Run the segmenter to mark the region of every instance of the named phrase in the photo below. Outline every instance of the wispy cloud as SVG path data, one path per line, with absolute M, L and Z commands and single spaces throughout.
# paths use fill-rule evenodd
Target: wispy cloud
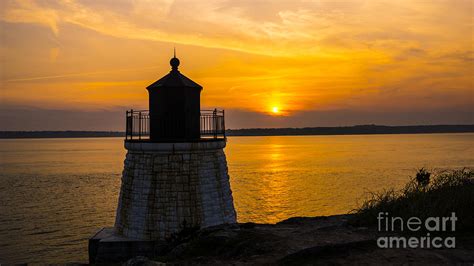
M 116 69 L 107 71 L 103 71 L 76 73 L 63 74 L 59 75 L 43 76 L 30 77 L 11 79 L 4 80 L 4 82 L 12 82 L 33 81 L 41 80 L 56 79 L 74 77 L 89 76 L 105 74 L 119 74 L 125 72 L 136 72 L 145 70 L 149 70 L 158 69 L 158 67 L 154 66 L 150 66 L 152 67 L 135 68 L 131 69 Z
M 451 108 L 473 104 L 472 90 L 473 46 L 472 0 L 466 0 L 354 0 L 340 1 L 318 0 L 271 1 L 189 0 L 54 0 L 48 1 L 8 0 L 2 2 L 0 17 L 5 39 L 0 46 L 4 68 L 0 82 L 3 102 L 63 108 L 93 108 L 132 105 L 147 105 L 145 85 L 170 70 L 167 61 L 174 45 L 179 47 L 183 72 L 204 85 L 203 104 L 263 113 L 276 106 L 292 115 L 307 110 L 320 112 L 331 110 L 376 110 L 387 108 L 407 111 L 422 108 Z
M 439 17 L 440 9 L 449 7 L 452 2 L 436 1 L 429 5 L 424 1 L 399 1 L 395 2 L 386 0 L 366 1 L 355 0 L 342 2 L 322 1 L 271 1 L 241 1 L 235 2 L 218 0 L 212 1 L 115 1 L 106 5 L 101 1 L 86 1 L 64 0 L 41 2 L 24 0 L 8 1 L 1 16 L 2 20 L 15 23 L 35 23 L 49 27 L 56 34 L 60 33 L 61 24 L 70 23 L 112 36 L 142 40 L 163 41 L 269 55 L 280 56 L 334 51 L 338 47 L 331 47 L 329 42 L 319 46 L 319 41 L 336 35 L 350 42 L 367 41 L 373 47 L 390 40 L 407 43 L 420 41 L 436 33 L 433 28 L 424 28 L 432 16 Z M 456 1 L 456 5 L 467 6 L 469 1 Z M 424 19 L 429 19 L 424 23 L 419 22 Z M 436 30 L 443 30 L 443 25 Z M 452 35 L 454 32 L 443 32 Z
M 42 25 L 50 28 L 52 32 L 56 35 L 59 33 L 58 23 L 60 19 L 60 15 L 59 15 L 57 10 L 41 6 L 34 0 L 18 0 L 14 1 L 5 1 L 5 3 L 2 3 L 3 7 L 1 13 L 1 19 L 7 22 L 14 23 L 30 23 Z

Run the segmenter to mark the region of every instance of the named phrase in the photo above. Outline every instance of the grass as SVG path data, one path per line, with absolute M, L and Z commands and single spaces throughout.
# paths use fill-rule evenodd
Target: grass
M 410 180 L 403 189 L 399 190 L 390 189 L 379 193 L 370 193 L 368 197 L 360 207 L 352 212 L 355 214 L 352 219 L 351 224 L 359 226 L 377 226 L 377 217 L 380 212 L 387 212 L 393 217 L 402 217 L 405 221 L 411 217 L 417 217 L 424 220 L 428 217 L 444 217 L 451 216 L 451 212 L 455 212 L 458 219 L 456 223 L 456 232 L 474 231 L 474 173 L 472 169 L 452 170 L 439 172 L 433 175 L 423 168 L 418 171 L 415 177 Z

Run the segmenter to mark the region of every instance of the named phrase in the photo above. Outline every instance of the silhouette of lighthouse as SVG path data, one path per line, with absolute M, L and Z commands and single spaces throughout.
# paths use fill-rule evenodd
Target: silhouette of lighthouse
M 125 237 L 144 240 L 164 240 L 188 227 L 199 228 L 228 223 L 235 223 L 236 219 L 229 179 L 225 154 L 223 150 L 226 144 L 224 117 L 224 110 L 200 110 L 200 102 L 201 86 L 185 76 L 178 69 L 180 62 L 176 55 L 170 60 L 171 72 L 147 87 L 149 94 L 149 110 L 132 110 L 126 112 L 126 133 L 125 146 L 127 150 L 122 177 L 122 182 L 114 229 L 116 234 Z

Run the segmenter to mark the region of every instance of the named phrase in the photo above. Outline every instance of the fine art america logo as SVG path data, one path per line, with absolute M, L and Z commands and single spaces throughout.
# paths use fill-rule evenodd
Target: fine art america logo
M 455 232 L 456 228 L 455 226 L 458 219 L 453 211 L 449 217 L 429 217 L 424 220 L 417 217 L 409 217 L 406 221 L 401 217 L 391 217 L 388 212 L 380 212 L 377 217 L 378 223 L 378 232 L 410 232 L 427 231 L 426 235 L 422 236 L 412 236 L 408 237 L 404 236 L 385 236 L 377 238 L 377 245 L 381 248 L 455 248 L 455 237 L 451 236 L 432 236 L 431 233 L 440 232 Z

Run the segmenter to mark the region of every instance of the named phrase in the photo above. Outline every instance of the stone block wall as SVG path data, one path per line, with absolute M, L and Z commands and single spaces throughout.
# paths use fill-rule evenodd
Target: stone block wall
M 147 240 L 163 240 L 186 227 L 205 227 L 227 223 L 235 223 L 236 219 L 225 154 L 223 150 L 225 146 L 225 140 L 212 142 L 184 143 L 126 143 L 127 152 L 122 178 L 122 183 L 116 217 L 115 229 L 118 234 L 126 237 Z

